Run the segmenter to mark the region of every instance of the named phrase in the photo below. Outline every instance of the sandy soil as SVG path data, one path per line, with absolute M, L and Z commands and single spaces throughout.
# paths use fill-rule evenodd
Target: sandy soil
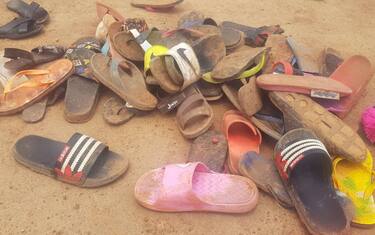
M 176 127 L 173 114 L 165 116 L 155 112 L 151 115 L 135 118 L 125 125 L 118 127 L 110 127 L 102 120 L 103 102 L 111 93 L 102 88 L 103 93 L 94 118 L 85 124 L 70 124 L 63 119 L 63 101 L 50 108 L 43 122 L 33 125 L 24 123 L 18 115 L 0 118 L 0 173 L 0 234 L 303 234 L 308 233 L 294 211 L 281 208 L 269 197 L 262 193 L 257 208 L 250 213 L 242 215 L 233 215 L 206 213 L 157 213 L 143 208 L 137 204 L 133 196 L 133 189 L 136 181 L 144 172 L 168 163 L 180 163 L 186 160 L 190 143 L 181 136 Z M 270 0 L 266 1 L 230 0 L 207 1 L 197 0 L 187 0 L 171 13 L 152 13 L 131 7 L 128 0 L 102 0 L 128 17 L 144 17 L 149 24 L 161 28 L 174 28 L 179 16 L 186 11 L 199 10 L 219 21 L 230 20 L 250 25 L 279 24 L 285 29 L 287 35 L 293 35 L 297 41 L 304 42 L 318 53 L 323 47 L 330 46 L 342 52 L 344 56 L 363 54 L 375 62 L 375 49 L 373 45 L 375 22 L 373 16 L 375 12 L 375 2 L 367 0 Z M 126 175 L 111 185 L 96 189 L 83 189 L 58 182 L 53 179 L 35 173 L 16 163 L 12 156 L 12 144 L 23 135 L 36 134 L 63 141 L 68 139 L 74 131 L 85 133 L 105 142 L 115 151 L 129 158 L 131 165 Z M 80 37 L 94 34 L 97 21 L 94 1 L 65 0 L 38 0 L 50 13 L 51 19 L 43 34 L 31 39 L 17 41 L 0 40 L 0 49 L 7 47 L 16 47 L 30 49 L 38 45 L 56 43 L 68 45 Z M 375 93 L 365 92 L 361 100 L 345 121 L 354 129 L 358 130 L 361 111 L 367 106 L 374 105 Z M 213 104 L 215 115 L 215 128 L 220 129 L 222 113 L 232 106 L 224 100 Z M 7 10 L 4 0 L 0 2 L 1 24 L 6 23 L 15 15 Z M 266 138 L 261 150 L 266 157 L 271 157 L 273 142 Z M 375 229 L 367 230 L 352 229 L 352 234 L 375 234 Z M 374 79 L 368 87 L 368 91 L 373 90 L 375 85 Z

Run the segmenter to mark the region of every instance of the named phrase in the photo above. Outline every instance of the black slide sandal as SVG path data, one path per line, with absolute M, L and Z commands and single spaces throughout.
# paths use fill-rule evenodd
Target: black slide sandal
M 121 156 L 109 150 L 107 146 L 101 142 L 94 139 L 88 136 L 76 133 L 65 143 L 34 135 L 25 136 L 17 141 L 14 146 L 14 157 L 18 162 L 31 169 L 37 172 L 80 187 L 99 187 L 112 182 L 125 173 L 128 167 L 128 159 Z
M 0 38 L 16 39 L 20 39 L 32 36 L 37 34 L 40 33 L 43 27 L 40 25 L 36 25 L 35 21 L 33 19 L 29 18 L 16 18 L 14 19 L 8 23 L 2 26 L 0 26 Z
M 288 132 L 280 139 L 276 145 L 274 153 L 274 157 L 277 168 L 285 186 L 301 219 L 308 229 L 313 234 L 340 234 L 349 229 L 350 222 L 347 218 L 344 210 L 340 203 L 340 199 L 337 195 L 333 185 L 331 176 L 332 170 L 332 164 L 328 152 L 322 142 L 318 140 L 315 134 L 310 129 L 299 128 Z

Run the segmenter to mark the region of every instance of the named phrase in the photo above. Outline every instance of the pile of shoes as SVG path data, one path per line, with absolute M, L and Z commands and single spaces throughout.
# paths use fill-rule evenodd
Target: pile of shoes
M 0 116 L 22 112 L 23 119 L 29 123 L 42 120 L 47 107 L 64 94 L 64 115 L 67 122 L 80 123 L 89 121 L 95 113 L 101 85 L 112 91 L 113 96 L 104 103 L 103 118 L 110 125 L 124 124 L 132 118 L 157 110 L 164 114 L 174 112 L 178 129 L 185 138 L 193 140 L 186 163 L 167 165 L 144 174 L 135 185 L 135 198 L 141 205 L 152 210 L 169 212 L 186 211 L 203 211 L 233 213 L 250 212 L 258 204 L 258 188 L 273 197 L 281 206 L 295 209 L 303 222 L 312 234 L 338 234 L 348 231 L 350 223 L 364 227 L 375 224 L 375 206 L 372 194 L 374 190 L 372 163 L 373 159 L 362 138 L 342 120 L 356 104 L 374 73 L 373 67 L 366 57 L 357 54 L 345 59 L 336 50 L 329 48 L 323 49 L 319 58 L 309 48 L 291 37 L 284 36 L 282 28 L 278 25 L 254 27 L 227 21 L 218 24 L 215 20 L 195 11 L 182 15 L 173 31 L 150 27 L 143 18 L 126 18 L 114 9 L 101 3 L 96 3 L 99 23 L 94 36 L 80 38 L 66 48 L 55 45 L 41 46 L 30 51 L 14 48 L 6 48 L 0 66 Z M 109 150 L 107 145 L 89 136 L 76 133 L 65 143 L 33 135 L 21 138 L 14 146 L 16 160 L 34 170 L 81 187 L 98 187 L 112 182 L 126 171 L 129 163 L 127 159 Z M 19 0 L 11 0 L 8 7 L 38 25 L 49 14 L 34 3 L 28 5 Z M 209 103 L 220 99 L 225 95 L 235 108 L 226 112 L 222 120 L 222 130 L 211 130 L 215 114 Z M 168 9 L 183 1 L 173 1 L 157 4 L 142 0 L 131 2 L 135 6 L 153 10 Z M 262 134 L 276 140 L 272 159 L 261 156 Z M 29 12 L 45 13 L 43 18 L 37 18 Z M 13 36 L 13 29 L 3 34 Z

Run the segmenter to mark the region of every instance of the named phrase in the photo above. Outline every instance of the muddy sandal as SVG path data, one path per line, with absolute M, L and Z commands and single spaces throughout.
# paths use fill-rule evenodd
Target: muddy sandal
M 103 117 L 106 122 L 112 125 L 120 125 L 125 123 L 129 121 L 135 114 L 129 111 L 126 107 L 126 102 L 118 98 L 109 98 L 104 104 L 104 106 Z
M 339 52 L 331 48 L 326 48 L 321 52 L 320 59 L 320 74 L 323 76 L 328 77 L 336 70 L 338 66 L 342 64 L 344 60 Z
M 262 95 L 260 90 L 257 86 L 255 76 L 254 78 L 250 78 L 248 83 L 241 87 L 238 91 L 238 100 L 241 107 L 244 113 L 250 117 L 252 116 L 256 113 L 262 108 L 263 104 L 262 99 Z
M 319 58 L 314 56 L 315 55 L 311 49 L 304 45 L 300 43 L 298 43 L 291 37 L 287 37 L 287 42 L 297 60 L 297 62 L 298 68 L 304 72 L 312 74 L 318 75 L 320 71 L 319 64 L 318 65 Z
M 131 3 L 132 6 L 139 8 L 143 8 L 147 10 L 152 11 L 165 10 L 170 9 L 183 2 L 183 0 L 157 0 L 159 1 L 151 0 L 132 0 Z
M 0 95 L 0 115 L 7 115 L 19 112 L 37 102 L 47 95 L 64 82 L 73 72 L 73 65 L 68 59 L 61 59 L 51 63 L 47 68 L 36 70 L 25 70 L 19 72 L 9 79 L 4 89 L 4 93 Z
M 35 20 L 37 24 L 41 24 L 46 22 L 49 18 L 49 15 L 47 11 L 37 3 L 36 2 L 32 2 L 28 4 L 21 0 L 11 0 L 7 2 L 7 8 L 15 12 L 21 16 L 27 18 L 31 18 Z
M 286 41 L 287 36 L 282 35 L 274 34 L 269 36 L 266 43 L 266 47 L 271 48 L 270 51 L 266 65 L 264 67 L 263 72 L 264 74 L 268 74 L 273 73 L 274 68 L 274 64 L 281 61 L 282 62 L 289 63 L 293 60 L 292 59 L 294 56 L 292 51 L 288 45 Z
M 212 131 L 208 131 L 195 139 L 193 142 L 188 155 L 188 162 L 201 162 L 205 164 L 210 170 L 220 173 L 224 171 L 224 167 L 227 155 L 227 142 L 225 136 L 221 132 L 214 130 L 210 130 Z
M 23 137 L 16 142 L 13 148 L 15 160 L 25 166 L 36 172 L 52 177 L 60 181 L 82 187 L 99 187 L 111 183 L 125 173 L 128 167 L 128 160 L 125 158 L 109 150 L 107 145 L 88 136 L 77 133 L 74 133 L 67 143 L 53 140 L 39 136 L 31 135 Z
M 290 208 L 294 207 L 294 206 L 282 182 L 275 165 L 273 161 L 265 158 L 261 156 L 255 152 L 249 152 L 244 155 L 243 159 L 239 162 L 239 170 L 242 175 L 247 177 L 253 181 L 260 189 L 274 197 L 277 202 L 282 206 L 286 208 Z
M 119 12 L 112 8 L 104 4 L 97 1 L 96 3 L 96 7 L 97 15 L 100 20 L 102 20 L 105 15 L 108 14 L 110 15 L 118 21 L 123 22 L 125 18 Z
M 312 131 L 308 129 L 301 128 L 289 132 L 282 137 L 276 145 L 274 152 L 274 159 L 281 178 L 291 198 L 299 216 L 308 229 L 313 234 L 339 234 L 343 233 L 349 229 L 350 221 L 348 221 L 334 188 L 331 177 L 332 171 L 332 165 L 329 153 Z
M 90 65 L 92 69 L 94 77 L 100 81 L 104 85 L 110 89 L 123 99 L 130 103 L 133 106 L 138 109 L 146 111 L 152 110 L 156 107 L 157 103 L 157 99 L 147 90 L 143 75 L 135 65 L 129 61 L 125 61 L 117 62 L 109 57 L 101 54 L 95 54 L 91 59 Z
M 179 129 L 183 136 L 189 139 L 195 138 L 204 133 L 212 126 L 214 114 L 212 109 L 200 92 L 197 90 L 195 93 L 185 99 L 183 102 L 178 108 L 176 116 L 178 129 Z M 194 87 L 189 89 L 195 89 Z
M 12 59 L 4 64 L 5 68 L 12 71 L 18 71 L 31 68 L 40 64 L 46 63 L 60 58 L 64 55 L 65 51 L 63 47 L 51 45 L 46 46 L 42 46 L 32 49 L 31 52 L 20 49 L 14 48 L 4 48 L 4 57 L 7 58 Z
M 16 18 L 14 19 L 8 23 L 2 26 L 0 26 L 0 38 L 16 39 L 20 39 L 30 37 L 35 35 L 41 32 L 43 28 L 41 25 L 37 25 L 33 19 L 29 18 Z
M 366 146 L 358 134 L 351 129 L 348 125 L 335 115 L 331 113 L 315 102 L 310 98 L 306 96 L 298 94 L 285 92 L 270 92 L 269 95 L 270 99 L 275 106 L 283 112 L 284 118 L 284 125 L 286 131 L 302 127 L 308 128 L 314 131 L 315 133 L 328 149 L 331 154 L 339 156 L 355 162 L 361 162 L 366 158 L 367 150 Z

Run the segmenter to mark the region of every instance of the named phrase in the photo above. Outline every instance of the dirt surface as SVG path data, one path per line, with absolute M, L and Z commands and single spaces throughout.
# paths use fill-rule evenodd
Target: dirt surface
M 128 123 L 119 127 L 113 127 L 106 124 L 102 118 L 103 102 L 113 94 L 102 88 L 103 94 L 93 119 L 84 124 L 71 124 L 65 121 L 63 115 L 63 101 L 49 108 L 44 120 L 36 124 L 25 124 L 19 115 L 0 117 L 0 173 L 0 234 L 303 234 L 308 233 L 294 211 L 281 208 L 269 197 L 262 192 L 257 208 L 248 214 L 234 215 L 207 213 L 158 213 L 145 209 L 137 204 L 133 196 L 133 191 L 136 180 L 145 172 L 169 163 L 180 163 L 186 161 L 190 143 L 181 136 L 175 124 L 174 114 L 166 116 L 155 112 L 147 116 L 134 118 Z M 161 28 L 173 28 L 182 13 L 192 10 L 199 10 L 219 21 L 228 20 L 255 26 L 267 24 L 280 24 L 285 30 L 287 35 L 293 35 L 297 41 L 304 42 L 318 53 L 327 45 L 342 52 L 345 57 L 355 54 L 363 54 L 375 63 L 374 30 L 375 1 L 363 0 L 270 0 L 266 1 L 230 0 L 207 1 L 197 0 L 187 0 L 170 13 L 154 13 L 131 7 L 128 0 L 102 0 L 128 17 L 144 17 L 149 25 Z M 63 141 L 69 138 L 76 131 L 90 135 L 108 144 L 112 150 L 122 154 L 130 159 L 130 167 L 127 173 L 113 184 L 97 189 L 83 189 L 59 182 L 45 176 L 33 172 L 15 162 L 12 155 L 12 146 L 17 139 L 25 135 L 36 134 Z M 0 49 L 7 47 L 16 47 L 29 49 L 46 43 L 68 45 L 80 37 L 94 34 L 97 21 L 94 1 L 64 0 L 38 0 L 49 11 L 52 19 L 42 34 L 33 38 L 18 41 L 0 40 Z M 366 92 L 359 103 L 345 120 L 355 130 L 359 129 L 360 112 L 366 107 L 374 105 L 375 92 Z M 220 129 L 223 112 L 232 107 L 226 100 L 212 103 L 215 113 L 215 121 L 214 128 Z M 5 8 L 5 1 L 0 1 L 1 25 L 16 16 Z M 261 150 L 266 157 L 271 157 L 273 142 L 266 138 Z M 352 228 L 351 234 L 374 234 L 375 230 L 362 230 Z M 368 91 L 374 91 L 375 79 L 368 85 Z M 367 143 L 372 151 L 375 149 Z

